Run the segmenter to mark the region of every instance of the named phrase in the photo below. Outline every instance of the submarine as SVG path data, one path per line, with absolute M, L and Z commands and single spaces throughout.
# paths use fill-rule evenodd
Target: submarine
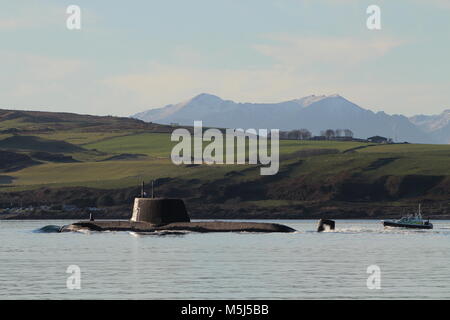
M 156 232 L 195 232 L 199 233 L 218 232 L 250 232 L 271 233 L 275 232 L 286 233 L 295 232 L 296 230 L 287 226 L 275 223 L 245 222 L 213 221 L 191 221 L 185 205 L 183 199 L 167 198 L 154 198 L 152 189 L 152 195 L 149 199 L 144 191 L 144 185 L 142 185 L 141 196 L 134 199 L 133 211 L 130 220 L 108 220 L 96 221 L 91 214 L 90 220 L 81 221 L 68 225 L 62 227 L 60 232 L 109 231 L 118 231 L 141 232 L 149 233 Z

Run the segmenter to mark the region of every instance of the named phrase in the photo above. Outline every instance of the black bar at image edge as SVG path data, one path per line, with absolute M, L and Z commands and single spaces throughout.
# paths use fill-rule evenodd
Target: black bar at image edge
M 387 312 L 400 312 L 403 316 L 410 315 L 420 316 L 426 310 L 435 312 L 448 310 L 449 301 L 419 300 L 411 300 L 407 301 L 393 300 L 291 300 L 161 300 L 85 300 L 78 301 L 72 300 L 2 300 L 0 304 L 3 312 L 10 311 L 17 315 L 30 312 L 34 313 L 41 312 L 47 315 L 51 315 L 51 310 L 65 310 L 69 313 L 77 313 L 90 316 L 97 315 L 105 316 L 110 315 L 116 316 L 127 315 L 159 315 L 158 318 L 169 319 L 277 319 L 294 317 L 299 318 L 309 318 L 315 314 L 321 317 L 341 315 L 347 317 L 361 319 L 362 316 L 385 317 Z

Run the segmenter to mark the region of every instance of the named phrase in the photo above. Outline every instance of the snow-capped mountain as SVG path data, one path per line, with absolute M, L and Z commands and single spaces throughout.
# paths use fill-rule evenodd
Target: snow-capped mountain
M 416 125 L 420 128 L 425 132 L 432 136 L 439 143 L 450 144 L 450 109 L 444 110 L 441 114 L 428 116 L 429 115 L 417 115 L 410 118 L 410 121 Z
M 277 103 L 239 103 L 229 100 L 224 100 L 217 96 L 203 93 L 187 101 L 139 113 L 131 117 L 146 121 L 165 124 L 176 123 L 184 125 L 193 125 L 194 120 L 203 120 L 203 126 L 231 128 L 261 128 L 287 130 L 305 128 L 317 135 L 323 130 L 330 129 L 351 129 L 357 137 L 365 138 L 376 135 L 384 136 L 399 141 L 406 141 L 420 143 L 435 143 L 433 136 L 419 128 L 406 117 L 402 115 L 389 115 L 383 112 L 374 113 L 351 102 L 339 95 L 313 95 L 294 100 Z

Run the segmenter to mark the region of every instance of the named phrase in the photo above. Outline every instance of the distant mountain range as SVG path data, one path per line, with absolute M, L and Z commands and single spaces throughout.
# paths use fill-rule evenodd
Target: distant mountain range
M 441 143 L 450 144 L 450 109 L 446 109 L 441 114 L 428 116 L 426 115 L 418 115 L 408 119 L 417 126 L 423 131 L 433 137 L 437 143 Z
M 181 125 L 192 125 L 194 120 L 203 120 L 203 126 L 231 128 L 277 128 L 281 130 L 288 130 L 306 128 L 317 136 L 322 130 L 331 129 L 351 129 L 356 137 L 365 138 L 378 135 L 393 139 L 397 142 L 431 143 L 450 144 L 450 110 L 446 110 L 442 114 L 433 116 L 419 115 L 409 118 L 402 115 L 390 115 L 383 112 L 375 112 L 362 108 L 339 95 L 325 95 L 317 96 L 313 95 L 294 100 L 277 103 L 239 103 L 229 100 L 224 100 L 217 96 L 203 93 L 187 101 L 176 104 L 171 104 L 161 108 L 152 109 L 130 116 L 144 121 L 164 124 L 177 123 Z

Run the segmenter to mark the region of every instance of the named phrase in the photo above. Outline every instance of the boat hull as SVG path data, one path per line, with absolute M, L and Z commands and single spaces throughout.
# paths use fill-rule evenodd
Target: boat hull
M 433 229 L 433 225 L 431 223 L 427 224 L 420 225 L 420 224 L 415 225 L 411 224 L 404 224 L 391 221 L 383 221 L 383 226 L 386 227 L 397 227 L 401 228 L 420 229 Z

